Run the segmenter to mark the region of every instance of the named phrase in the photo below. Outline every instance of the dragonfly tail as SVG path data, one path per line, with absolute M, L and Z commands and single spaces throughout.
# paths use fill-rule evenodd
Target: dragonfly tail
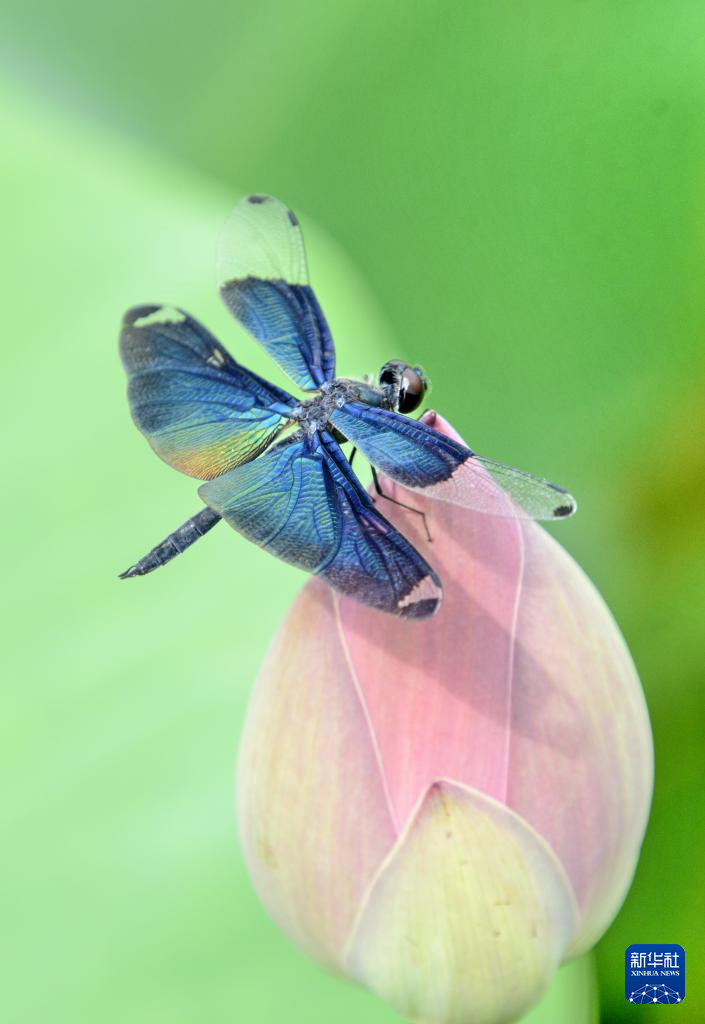
M 206 507 L 188 520 L 152 549 L 136 563 L 119 575 L 119 579 L 124 579 L 147 574 L 162 566 L 184 551 L 216 525 L 221 519 L 220 515 Z

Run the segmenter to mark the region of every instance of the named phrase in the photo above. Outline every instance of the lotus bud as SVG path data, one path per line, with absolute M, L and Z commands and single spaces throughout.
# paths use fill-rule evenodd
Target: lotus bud
M 433 540 L 428 543 L 419 516 L 384 501 L 384 512 L 433 565 L 444 583 L 444 602 L 436 617 L 423 623 L 396 619 L 339 596 L 316 579 L 305 585 L 278 632 L 256 682 L 242 739 L 238 772 L 238 814 L 243 849 L 254 885 L 274 921 L 319 963 L 366 986 L 411 1020 L 449 1024 L 500 1024 L 517 1019 L 539 1001 L 560 964 L 591 948 L 612 921 L 628 891 L 646 824 L 652 787 L 652 740 L 643 695 L 629 652 L 608 609 L 585 574 L 551 536 L 533 522 L 490 516 L 414 494 L 383 480 L 384 492 L 426 512 Z M 432 412 L 424 421 L 457 440 L 457 434 Z

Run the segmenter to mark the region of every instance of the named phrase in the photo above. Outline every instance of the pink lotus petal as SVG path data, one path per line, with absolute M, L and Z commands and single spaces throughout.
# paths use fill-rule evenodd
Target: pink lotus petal
M 301 592 L 275 639 L 255 685 L 241 743 L 238 770 L 238 817 L 245 856 L 253 881 L 271 915 L 285 932 L 327 966 L 338 967 L 338 955 L 372 874 L 395 840 L 389 807 L 367 721 L 344 653 L 337 639 L 337 624 L 332 591 L 316 580 Z
M 535 523 L 521 520 L 525 564 L 517 618 L 511 727 L 512 735 L 507 802 L 550 842 L 567 871 L 583 913 L 581 930 L 572 950 L 573 955 L 590 948 L 617 913 L 631 882 L 648 817 L 653 783 L 653 747 L 647 708 L 636 670 L 623 638 L 607 606 L 587 576 L 554 539 Z M 462 443 L 462 437 L 435 411 L 424 415 L 424 422 Z
M 397 821 L 402 824 L 430 780 L 441 777 L 458 779 L 503 801 L 507 793 L 514 649 L 513 632 L 523 569 L 523 538 L 518 520 L 483 515 L 407 491 L 384 478 L 384 492 L 426 512 L 434 542 L 427 543 L 420 517 L 379 498 L 378 507 L 422 553 L 442 578 L 444 600 L 437 616 L 421 625 L 376 613 L 349 599 L 339 599 L 344 638 L 363 693 L 381 757 Z
M 648 815 L 653 778 L 652 742 L 645 701 L 631 657 L 607 607 L 587 577 L 558 543 L 536 524 L 524 523 L 525 573 L 517 624 L 508 803 L 550 842 L 565 867 L 585 915 L 576 951 L 587 949 L 596 941 L 621 905 L 631 880 Z

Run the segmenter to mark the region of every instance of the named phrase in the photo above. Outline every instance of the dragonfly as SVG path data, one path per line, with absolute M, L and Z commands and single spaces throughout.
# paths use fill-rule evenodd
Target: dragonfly
M 358 449 L 371 465 L 378 496 L 416 510 L 382 491 L 377 471 L 412 492 L 489 514 L 549 520 L 569 517 L 576 509 L 575 499 L 559 485 L 484 457 L 411 415 L 422 403 L 430 383 L 421 368 L 396 359 L 385 362 L 375 380 L 336 377 L 334 338 L 310 283 L 301 225 L 292 210 L 272 196 L 253 193 L 234 207 L 216 247 L 220 293 L 230 313 L 262 346 L 304 394 L 298 398 L 240 365 L 204 326 L 181 308 L 155 304 L 135 306 L 124 315 L 120 339 L 121 358 L 128 377 L 128 399 L 133 420 L 158 456 L 179 471 L 204 482 L 197 491 L 205 506 L 120 576 L 126 578 L 144 575 L 168 563 L 222 521 L 273 555 L 316 576 L 341 593 L 381 611 L 410 619 L 427 619 L 438 611 L 442 595 L 442 580 L 418 550 L 385 517 L 352 468 L 352 457 Z M 353 446 L 348 458 L 340 448 L 346 441 Z

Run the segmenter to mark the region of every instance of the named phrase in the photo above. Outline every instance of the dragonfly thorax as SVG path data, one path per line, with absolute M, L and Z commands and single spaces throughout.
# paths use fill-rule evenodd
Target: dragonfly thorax
M 387 394 L 380 388 L 365 382 L 342 378 L 337 378 L 322 384 L 319 392 L 312 397 L 299 403 L 291 413 L 291 419 L 297 422 L 308 434 L 325 429 L 335 411 L 342 408 L 347 402 L 359 402 L 376 407 L 390 407 Z

